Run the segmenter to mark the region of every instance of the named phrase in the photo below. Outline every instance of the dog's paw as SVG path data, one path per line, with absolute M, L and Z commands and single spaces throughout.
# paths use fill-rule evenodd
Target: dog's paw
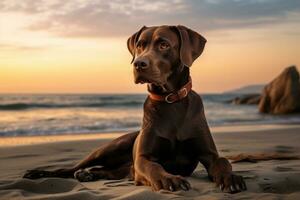
M 242 176 L 233 174 L 234 173 L 228 173 L 220 175 L 214 179 L 216 183 L 218 187 L 219 186 L 222 191 L 232 193 L 237 193 L 248 189 L 245 182 Z
M 45 177 L 49 177 L 50 176 L 50 172 L 42 170 L 28 170 L 23 176 L 23 178 L 32 179 L 36 179 Z
M 90 171 L 86 169 L 81 169 L 77 171 L 74 174 L 74 178 L 81 182 L 88 182 L 93 181 L 95 180 L 95 176 Z
M 182 176 L 169 174 L 166 174 L 162 175 L 155 175 L 151 177 L 151 186 L 154 191 L 157 191 L 161 189 L 172 191 L 181 190 L 187 191 L 192 188 L 191 187 L 190 183 L 184 178 Z

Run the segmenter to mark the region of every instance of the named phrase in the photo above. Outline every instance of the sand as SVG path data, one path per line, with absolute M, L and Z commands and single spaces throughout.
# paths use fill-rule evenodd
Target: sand
M 152 192 L 150 188 L 145 186 L 134 186 L 133 182 L 125 179 L 116 181 L 106 180 L 102 180 L 94 182 L 81 183 L 74 179 L 46 178 L 35 180 L 22 179 L 21 177 L 26 170 L 38 167 L 41 169 L 55 169 L 59 166 L 64 167 L 70 166 L 82 158 L 93 149 L 121 134 L 117 133 L 106 136 L 102 134 L 67 136 L 42 136 L 11 138 L 0 138 L 0 199 L 6 200 L 13 199 L 66 199 L 75 200 L 114 199 L 139 199 L 143 200 L 160 199 L 202 199 L 206 200 L 213 199 L 300 199 L 300 159 L 282 160 L 272 160 L 253 162 L 242 162 L 232 163 L 235 172 L 245 177 L 248 187 L 247 191 L 235 194 L 222 193 L 214 184 L 208 180 L 207 174 L 200 164 L 191 177 L 187 177 L 192 185 L 192 189 L 186 192 L 184 191 L 170 192 L 162 190 L 158 192 Z M 274 154 L 299 156 L 300 144 L 300 126 L 290 125 L 288 126 L 256 126 L 240 128 L 233 127 L 217 128 L 213 129 L 213 136 L 219 151 L 222 156 L 235 156 L 242 153 L 252 155 L 274 155 Z

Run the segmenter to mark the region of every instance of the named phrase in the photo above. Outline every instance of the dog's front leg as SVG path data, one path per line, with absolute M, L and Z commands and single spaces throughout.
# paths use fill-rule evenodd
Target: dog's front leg
M 199 160 L 205 167 L 211 180 L 215 182 L 217 186 L 219 186 L 222 191 L 233 193 L 239 192 L 247 189 L 244 181 L 242 176 L 237 175 L 233 173 L 231 164 L 227 159 L 219 156 L 215 145 L 209 130 L 209 127 L 202 132 L 200 136 L 202 136 L 199 141 L 202 141 L 202 145 L 199 145 L 201 149 L 200 148 Z
M 244 181 L 242 176 L 234 174 L 232 170 L 232 166 L 231 165 L 227 159 L 222 157 L 219 157 L 215 160 L 214 160 L 209 170 L 209 173 L 215 183 L 219 186 L 222 191 L 233 193 L 239 192 L 247 189 L 245 181 Z
M 145 185 L 150 185 L 154 191 L 159 191 L 157 190 L 163 189 L 171 191 L 180 190 L 180 189 L 185 190 L 189 190 L 191 187 L 188 181 L 183 178 L 182 176 L 178 175 L 174 175 L 167 172 L 164 169 L 159 163 L 151 161 L 144 156 L 138 156 L 136 159 L 135 164 L 134 166 L 136 175 L 135 175 L 136 179 L 139 176 L 140 176 L 145 179 L 149 183 Z M 139 180 L 135 179 L 135 182 Z
M 142 131 L 137 138 L 135 143 L 133 152 L 134 158 L 134 178 L 136 185 L 147 185 L 152 187 L 152 190 L 157 191 L 163 189 L 171 191 L 180 190 L 180 189 L 185 190 L 189 190 L 191 187 L 187 180 L 186 180 L 181 176 L 168 173 L 158 161 L 153 152 L 159 152 L 159 148 L 157 150 L 154 144 L 155 142 L 155 135 L 143 132 Z

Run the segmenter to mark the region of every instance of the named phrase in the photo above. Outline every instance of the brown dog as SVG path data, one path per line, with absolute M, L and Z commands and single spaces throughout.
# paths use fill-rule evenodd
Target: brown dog
M 246 184 L 241 176 L 233 174 L 231 165 L 225 158 L 219 157 L 207 123 L 201 98 L 197 93 L 191 90 L 191 83 L 189 68 L 195 60 L 203 51 L 206 41 L 201 35 L 183 26 L 161 26 L 157 27 L 143 27 L 128 39 L 128 48 L 133 57 L 135 83 L 147 83 L 149 95 L 144 104 L 144 112 L 143 123 L 140 131 L 127 134 L 99 148 L 78 164 L 71 168 L 52 171 L 30 170 L 23 177 L 32 179 L 43 177 L 74 177 L 81 181 L 91 181 L 99 179 L 120 179 L 126 177 L 132 177 L 137 185 L 149 185 L 156 191 L 162 189 L 173 191 L 179 189 L 188 190 L 192 187 L 183 176 L 190 176 L 200 161 L 204 165 L 210 178 L 223 190 L 230 192 L 238 192 L 246 189 Z M 99 166 L 89 169 L 85 168 Z

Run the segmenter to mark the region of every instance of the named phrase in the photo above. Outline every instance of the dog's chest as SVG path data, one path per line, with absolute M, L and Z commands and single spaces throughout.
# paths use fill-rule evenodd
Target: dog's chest
M 162 105 L 156 105 L 155 109 L 155 112 L 148 112 L 152 114 L 148 114 L 147 109 L 145 112 L 146 119 L 144 122 L 145 124 L 149 124 L 152 129 L 155 130 L 155 134 L 160 137 L 162 137 L 171 140 L 172 142 L 177 141 L 183 141 L 197 137 L 208 128 L 203 110 L 203 106 L 200 99 L 191 95 L 186 101 L 175 104 L 160 106 Z
M 154 143 L 152 147 L 152 156 L 153 154 L 156 158 L 165 160 L 168 159 L 174 160 L 184 158 L 190 159 L 190 158 L 195 156 L 196 152 L 200 152 L 200 145 L 197 139 L 189 139 L 181 141 L 179 140 L 174 140 L 172 141 L 168 139 L 161 137 L 157 136 Z

